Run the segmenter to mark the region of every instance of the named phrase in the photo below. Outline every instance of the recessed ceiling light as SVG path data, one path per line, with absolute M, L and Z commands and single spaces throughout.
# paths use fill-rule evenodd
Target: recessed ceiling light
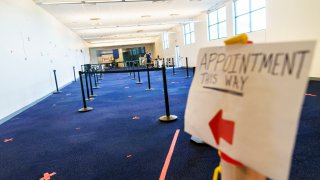
M 168 3 L 170 1 L 166 0 L 152 0 L 152 3 Z
M 91 21 L 97 21 L 101 19 L 96 17 L 94 18 L 90 18 Z
M 141 18 L 147 18 L 151 17 L 151 15 L 142 15 Z
M 96 3 L 95 2 L 91 2 L 81 1 L 82 6 L 83 5 L 90 6 L 96 5 Z

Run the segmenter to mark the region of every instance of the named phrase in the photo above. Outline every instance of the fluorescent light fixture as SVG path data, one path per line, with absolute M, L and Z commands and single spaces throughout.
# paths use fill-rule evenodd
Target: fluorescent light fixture
M 91 21 L 96 21 L 100 20 L 100 18 L 94 17 L 95 18 L 90 18 Z
M 87 27 L 77 27 L 71 29 L 73 30 L 85 30 L 96 29 L 100 29 L 117 28 L 121 28 L 134 27 L 151 26 L 169 25 L 185 24 L 186 23 L 191 21 L 171 21 L 169 22 L 157 23 L 141 24 L 125 25 L 108 26 L 104 26 L 92 27 L 93 26 Z
M 51 5 L 66 4 L 80 4 L 77 2 L 72 2 L 65 1 L 61 2 L 37 2 L 38 5 Z
M 101 0 L 99 1 L 62 1 L 50 2 L 46 2 L 36 1 L 36 4 L 41 5 L 51 5 L 68 4 L 73 4 L 90 5 L 95 5 L 99 3 L 117 3 L 134 2 L 167 2 L 167 0 Z
M 152 3 L 168 3 L 170 1 L 166 0 L 152 0 Z
M 135 38 L 131 39 L 126 39 L 110 40 L 100 40 L 88 42 L 91 44 L 95 44 L 108 43 L 121 43 L 125 42 L 123 43 L 132 42 L 140 42 L 151 41 L 151 42 L 156 40 L 153 38 L 146 38 L 140 39 Z
M 82 39 L 90 41 L 91 40 L 105 39 L 114 40 L 126 38 L 134 38 L 132 37 L 137 38 L 154 38 L 162 34 L 162 32 L 154 32 L 150 33 L 146 33 L 130 34 L 122 34 L 114 35 L 98 36 L 92 36 L 82 37 Z
M 142 15 L 141 18 L 150 18 L 152 16 L 150 15 Z

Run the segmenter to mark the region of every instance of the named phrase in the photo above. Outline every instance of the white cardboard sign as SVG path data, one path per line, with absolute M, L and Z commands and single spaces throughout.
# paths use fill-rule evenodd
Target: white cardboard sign
M 195 76 L 190 89 L 185 116 L 185 131 L 200 138 L 212 146 L 222 151 L 232 158 L 272 179 L 288 179 L 292 155 L 295 142 L 300 113 L 308 80 L 308 75 L 314 51 L 315 41 L 302 42 L 280 43 L 246 45 L 236 45 L 221 47 L 214 47 L 204 48 L 199 51 Z

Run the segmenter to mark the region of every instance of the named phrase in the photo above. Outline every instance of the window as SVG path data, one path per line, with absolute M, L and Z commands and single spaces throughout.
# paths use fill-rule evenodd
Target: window
M 235 9 L 235 30 L 236 34 L 244 33 L 249 32 L 265 29 L 266 27 L 266 23 L 265 0 L 236 0 L 234 1 Z
M 185 24 L 184 27 L 184 41 L 185 45 L 186 45 L 190 44 L 195 43 L 195 36 L 194 27 L 194 23 L 187 23 L 189 24 Z
M 163 47 L 164 49 L 168 49 L 169 47 L 169 39 L 168 32 L 164 32 L 163 35 Z
M 227 8 L 223 7 L 217 10 L 213 11 L 208 14 L 208 26 L 209 36 L 209 40 L 217 39 L 227 37 L 226 18 L 226 9 Z

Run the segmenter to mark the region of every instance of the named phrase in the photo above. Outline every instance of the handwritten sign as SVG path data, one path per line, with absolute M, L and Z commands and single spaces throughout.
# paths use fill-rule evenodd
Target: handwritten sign
M 273 179 L 287 179 L 289 174 L 291 159 L 295 141 L 300 113 L 308 80 L 308 75 L 314 51 L 315 42 L 293 42 L 291 43 L 281 43 L 246 45 L 237 45 L 222 47 L 202 48 L 198 54 L 197 69 L 190 89 L 185 116 L 185 131 L 195 136 L 199 137 L 207 143 L 225 153 L 232 158 L 257 171 Z

